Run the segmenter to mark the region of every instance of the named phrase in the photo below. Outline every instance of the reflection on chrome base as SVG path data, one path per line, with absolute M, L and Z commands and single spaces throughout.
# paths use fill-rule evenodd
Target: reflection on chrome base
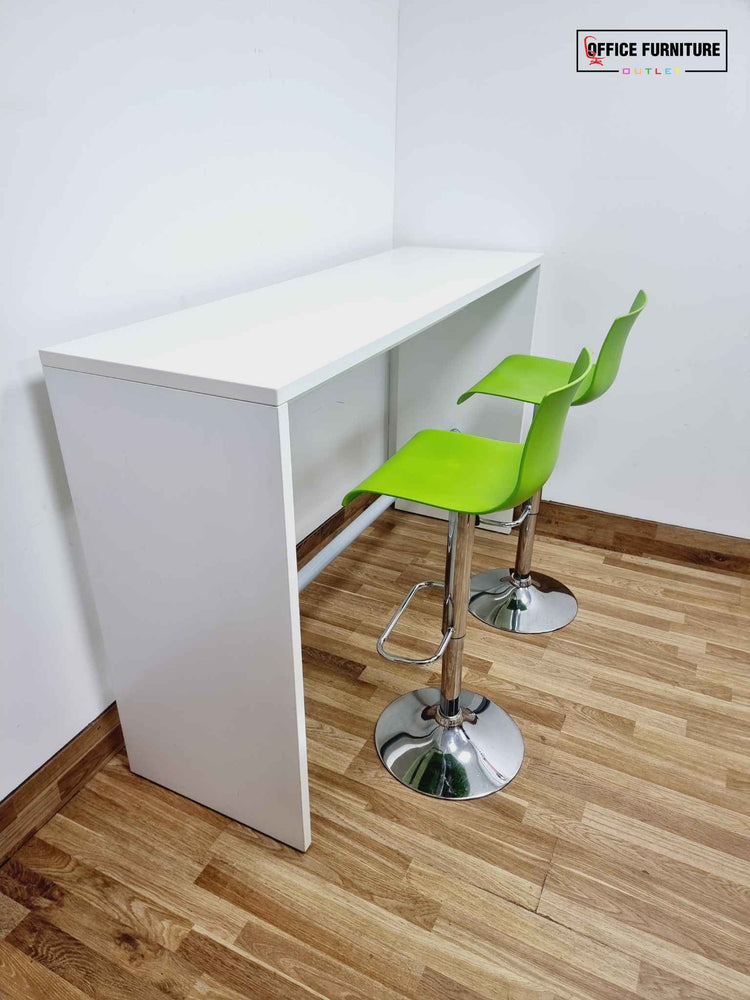
M 568 625 L 575 618 L 577 611 L 577 601 L 571 591 L 557 580 L 543 574 L 532 572 L 525 579 L 515 576 L 513 569 L 487 571 L 472 578 L 469 610 L 474 617 L 500 630 L 523 634 L 537 634 L 551 632 Z
M 439 717 L 440 691 L 435 688 L 423 688 L 406 694 L 391 703 L 381 714 L 375 729 L 375 744 L 382 763 L 393 776 L 413 790 L 442 799 L 468 799 L 479 798 L 500 790 L 516 776 L 522 764 L 524 753 L 523 738 L 515 722 L 505 711 L 483 696 L 469 691 L 461 691 L 462 722 L 453 725 Z

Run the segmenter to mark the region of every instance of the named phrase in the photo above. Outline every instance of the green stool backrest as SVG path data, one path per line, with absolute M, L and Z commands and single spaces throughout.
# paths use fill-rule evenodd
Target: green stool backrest
M 593 367 L 591 356 L 587 348 L 583 348 L 576 361 L 567 384 L 546 394 L 537 408 L 525 441 L 514 497 L 508 506 L 516 506 L 530 497 L 545 484 L 554 469 L 558 457 L 565 421 L 572 401 L 581 384 L 589 377 Z
M 634 300 L 630 310 L 627 314 L 616 318 L 613 322 L 600 350 L 590 382 L 575 400 L 573 405 L 580 405 L 591 402 L 604 394 L 612 385 L 618 372 L 625 343 L 632 327 L 648 301 L 646 293 L 641 289 Z

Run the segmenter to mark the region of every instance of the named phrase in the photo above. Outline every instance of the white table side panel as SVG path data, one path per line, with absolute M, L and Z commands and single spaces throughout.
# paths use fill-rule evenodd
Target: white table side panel
M 309 847 L 310 831 L 288 410 L 47 367 L 45 374 L 91 579 L 132 770 L 299 849 Z

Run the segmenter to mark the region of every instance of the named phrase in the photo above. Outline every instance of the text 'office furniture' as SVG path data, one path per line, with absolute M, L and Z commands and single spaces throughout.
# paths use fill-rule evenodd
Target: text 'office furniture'
M 327 440 L 336 428 L 357 423 L 356 397 L 347 409 L 330 386 L 365 371 L 379 355 L 386 355 L 390 453 L 425 426 L 454 427 L 458 393 L 502 354 L 530 349 L 541 257 L 537 253 L 411 248 L 395 250 L 218 301 L 40 351 L 132 770 L 301 850 L 310 844 L 310 832 L 298 592 L 326 562 L 325 557 L 297 573 L 294 545 L 311 527 L 310 501 L 299 468 L 318 469 L 317 488 L 331 492 L 319 523 L 335 511 L 348 484 L 336 486 L 340 451 Z M 520 413 L 498 420 L 496 399 L 476 402 L 463 425 L 472 435 L 520 437 Z M 346 528 L 349 541 L 392 501 L 386 496 Z M 385 441 L 384 418 L 378 415 L 372 434 Z
M 577 613 L 577 599 L 562 582 L 532 569 L 533 542 L 541 499 L 541 488 L 530 499 L 524 508 L 516 511 L 511 527 L 520 527 L 514 568 L 489 570 L 472 577 L 470 611 L 475 617 L 503 631 L 526 634 L 537 634 L 557 630 L 569 624 Z M 574 363 L 519 353 L 508 357 L 459 398 L 459 404 L 477 394 L 517 400 L 538 405 L 547 393 L 569 379 Z M 634 323 L 647 304 L 646 292 L 640 290 L 627 313 L 616 318 L 611 325 L 589 377 L 582 383 L 572 405 L 579 406 L 596 400 L 611 387 L 617 375 L 625 343 Z
M 523 758 L 523 740 L 516 724 L 504 710 L 480 694 L 462 689 L 463 648 L 467 624 L 473 536 L 477 516 L 517 506 L 539 491 L 553 472 L 571 400 L 592 369 L 590 354 L 584 349 L 573 367 L 567 384 L 546 394 L 540 402 L 524 443 L 491 440 L 455 432 L 422 430 L 344 498 L 344 505 L 363 492 L 397 497 L 448 510 L 449 517 L 443 610 L 443 638 L 436 652 L 428 659 L 414 660 L 387 652 L 385 642 L 419 588 L 441 584 L 426 580 L 415 585 L 390 622 L 378 644 L 380 654 L 393 661 L 421 665 L 442 660 L 441 688 L 416 689 L 398 698 L 383 711 L 375 729 L 376 748 L 383 764 L 398 780 L 417 791 L 439 798 L 464 799 L 481 797 L 502 789 L 519 771 Z

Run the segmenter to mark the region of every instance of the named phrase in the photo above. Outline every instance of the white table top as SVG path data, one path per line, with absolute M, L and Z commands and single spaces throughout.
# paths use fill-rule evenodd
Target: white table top
M 282 404 L 351 367 L 392 348 L 454 312 L 540 264 L 540 253 L 404 247 L 298 278 L 73 341 L 39 351 L 43 365 L 274 405 Z

